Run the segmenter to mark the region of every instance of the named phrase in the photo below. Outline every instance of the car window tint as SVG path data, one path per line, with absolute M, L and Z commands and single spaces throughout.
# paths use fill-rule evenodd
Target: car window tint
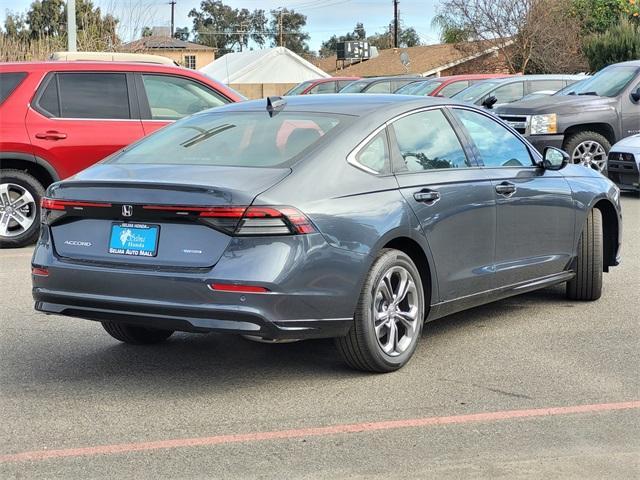
M 336 82 L 322 82 L 313 87 L 308 93 L 313 94 L 319 94 L 336 93 Z
M 501 86 L 495 89 L 490 95 L 495 96 L 498 104 L 506 103 L 510 103 L 516 101 L 520 99 L 524 96 L 524 86 L 523 82 L 515 82 L 505 85 Z
M 476 112 L 460 109 L 454 109 L 455 113 L 468 132 L 477 149 L 481 160 L 486 167 L 532 166 L 532 161 L 530 152 L 524 143 L 513 133 L 489 117 Z
M 300 113 L 283 111 L 271 117 L 267 111 L 231 112 L 213 111 L 190 116 L 164 128 L 126 149 L 123 154 L 113 158 L 111 163 L 134 164 L 214 165 L 250 167 L 278 167 L 288 165 L 290 161 L 320 141 L 340 125 L 349 123 L 354 117 L 330 114 Z
M 344 88 L 346 86 L 353 82 L 353 80 L 343 80 L 337 82 L 337 90 L 338 92 Z
M 58 73 L 61 117 L 66 118 L 126 119 L 130 119 L 130 114 L 126 75 L 122 73 L 112 73 L 101 72 L 97 73 Z
M 450 97 L 461 91 L 469 86 L 469 81 L 457 81 L 459 82 L 454 82 L 447 85 L 440 90 L 437 95 L 444 97 Z
M 389 155 L 388 151 L 385 130 L 379 133 L 360 150 L 356 157 L 358 163 L 379 173 L 386 170 L 389 163 Z
M 413 172 L 433 169 L 452 168 L 464 168 L 470 165 L 457 135 L 441 110 L 431 110 L 406 116 L 394 122 L 393 127 L 397 141 L 398 147 L 408 171 Z
M 0 73 L 0 105 L 7 98 L 22 81 L 27 75 L 25 72 L 12 72 L 10 73 Z
M 561 89 L 565 86 L 565 82 L 562 80 L 534 80 L 530 82 L 530 92 L 537 92 L 541 91 L 550 90 L 557 91 Z
M 46 113 L 54 117 L 60 117 L 60 108 L 56 75 L 54 75 L 47 84 L 36 105 L 45 112 L 40 113 Z
M 142 75 L 143 83 L 147 94 L 152 120 L 175 120 L 211 108 L 229 103 L 226 99 L 199 83 L 183 78 L 164 75 Z
M 378 82 L 373 84 L 367 89 L 363 92 L 368 93 L 391 93 L 391 82 L 389 81 L 381 81 L 383 82 Z

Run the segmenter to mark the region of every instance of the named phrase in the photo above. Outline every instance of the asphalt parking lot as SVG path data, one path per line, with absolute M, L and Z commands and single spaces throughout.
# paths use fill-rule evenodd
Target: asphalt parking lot
M 565 300 L 563 287 L 556 287 L 495 303 L 428 324 L 413 360 L 401 371 L 386 375 L 364 374 L 344 368 L 330 340 L 278 345 L 253 344 L 235 336 L 178 334 L 161 346 L 137 347 L 122 345 L 107 335 L 97 323 L 38 314 L 32 309 L 29 264 L 32 248 L 0 251 L 1 308 L 0 313 L 0 478 L 489 478 L 639 478 L 640 472 L 640 198 L 623 196 L 624 232 L 623 264 L 605 276 L 604 298 L 594 303 L 576 303 Z

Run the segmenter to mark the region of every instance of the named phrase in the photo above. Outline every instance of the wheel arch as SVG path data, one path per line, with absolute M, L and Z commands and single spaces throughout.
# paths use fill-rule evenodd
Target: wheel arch
M 13 169 L 25 171 L 30 174 L 40 182 L 45 189 L 51 184 L 60 180 L 60 178 L 54 167 L 50 163 L 43 159 L 33 155 L 17 152 L 0 152 L 0 163 L 1 169 Z
M 603 253 L 604 257 L 603 268 L 606 273 L 610 267 L 616 265 L 616 257 L 619 240 L 619 222 L 617 213 L 613 204 L 607 199 L 601 199 L 596 201 L 592 208 L 597 208 L 601 212 L 603 224 Z
M 616 136 L 613 127 L 607 123 L 599 123 L 596 122 L 592 123 L 585 123 L 569 126 L 564 132 L 563 148 L 565 146 L 570 137 L 578 133 L 590 131 L 603 135 L 609 142 L 612 146 L 616 141 Z

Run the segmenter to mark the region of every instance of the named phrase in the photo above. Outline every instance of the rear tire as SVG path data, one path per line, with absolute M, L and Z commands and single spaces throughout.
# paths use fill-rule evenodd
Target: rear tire
M 352 368 L 365 371 L 384 373 L 398 370 L 410 360 L 418 344 L 424 322 L 425 300 L 420 274 L 410 257 L 396 249 L 383 249 L 378 255 L 371 268 L 364 283 L 354 317 L 353 325 L 347 336 L 335 339 L 336 346 L 344 361 Z M 407 282 L 407 289 L 400 288 L 403 281 Z
M 174 332 L 171 330 L 164 330 L 148 328 L 114 322 L 104 321 L 102 325 L 106 332 L 114 338 L 125 343 L 135 345 L 142 345 L 155 344 L 163 341 L 170 337 Z
M 580 238 L 576 263 L 576 274 L 574 278 L 567 283 L 566 292 L 566 296 L 573 300 L 592 301 L 600 298 L 602 291 L 603 265 L 603 236 L 602 215 L 599 209 L 595 208 L 589 212 Z
M 44 187 L 35 177 L 21 170 L 9 169 L 2 169 L 0 173 L 0 248 L 18 248 L 32 244 L 37 240 L 40 229 L 40 201 L 44 194 Z

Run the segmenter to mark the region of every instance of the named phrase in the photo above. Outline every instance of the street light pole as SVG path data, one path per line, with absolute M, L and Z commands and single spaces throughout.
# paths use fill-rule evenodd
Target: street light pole
M 67 28 L 68 46 L 67 48 L 69 52 L 77 52 L 76 43 L 76 23 L 75 4 L 75 0 L 67 0 Z

